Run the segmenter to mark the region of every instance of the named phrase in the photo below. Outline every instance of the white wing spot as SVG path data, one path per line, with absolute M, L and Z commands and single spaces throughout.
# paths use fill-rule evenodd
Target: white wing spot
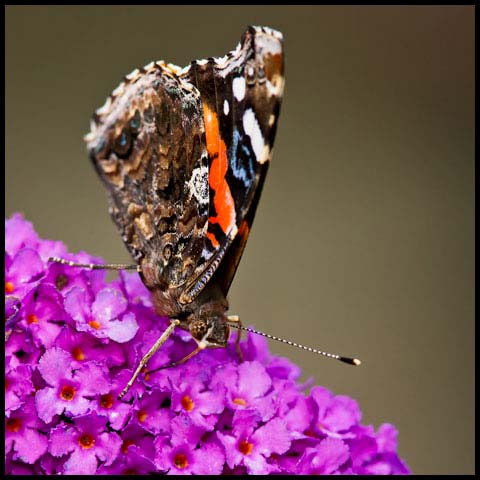
M 123 82 L 119 84 L 112 93 L 112 96 L 116 97 L 122 95 L 125 89 L 125 83 Z
M 132 80 L 136 78 L 140 73 L 139 69 L 134 69 L 130 74 L 126 75 L 126 77 L 128 80 Z
M 186 73 L 190 70 L 191 65 L 190 64 L 184 67 L 180 70 L 179 75 L 182 75 Z
M 178 75 L 182 68 L 174 64 L 170 63 L 168 63 L 167 66 L 174 74 Z
M 192 173 L 191 177 L 187 185 L 188 190 L 196 199 L 200 204 L 204 205 L 208 203 L 208 196 L 209 192 L 208 187 L 208 168 L 205 164 L 194 169 Z
M 252 109 L 245 110 L 243 117 L 243 128 L 246 133 L 250 138 L 252 147 L 254 151 L 256 159 L 259 163 L 264 163 L 266 159 L 264 155 L 264 146 L 265 146 L 262 133 L 259 125 L 254 113 Z
M 224 114 L 226 117 L 229 113 L 229 105 L 227 100 L 225 98 L 223 108 Z
M 229 233 L 229 237 L 232 239 L 234 239 L 236 236 L 238 232 L 238 228 L 234 223 Z
M 222 57 L 214 58 L 214 59 L 218 66 L 221 67 L 225 66 L 228 60 L 228 55 L 226 55 Z
M 246 88 L 245 81 L 244 77 L 235 77 L 233 81 L 232 87 L 235 98 L 239 101 L 243 100 L 245 93 Z
M 102 115 L 108 113 L 112 103 L 112 101 L 110 97 L 107 97 L 107 98 L 103 106 L 98 109 L 97 109 L 96 113 L 99 115 Z

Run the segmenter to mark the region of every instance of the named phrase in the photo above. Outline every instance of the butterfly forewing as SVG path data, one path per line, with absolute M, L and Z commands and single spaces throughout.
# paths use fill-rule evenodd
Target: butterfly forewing
M 183 75 L 199 89 L 202 101 L 209 161 L 209 176 L 210 192 L 209 221 L 207 235 L 210 245 L 218 251 L 217 255 L 224 255 L 216 273 L 216 278 L 226 296 L 246 243 L 271 156 L 283 91 L 283 43 L 281 34 L 268 28 L 250 27 L 243 36 L 237 48 L 222 59 L 194 62 Z M 222 249 L 227 244 L 228 250 Z

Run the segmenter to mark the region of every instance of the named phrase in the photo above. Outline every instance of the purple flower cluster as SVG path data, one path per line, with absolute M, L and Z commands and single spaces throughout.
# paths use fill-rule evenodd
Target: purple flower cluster
M 155 315 L 149 294 L 137 274 L 121 273 L 117 279 L 107 284 L 104 271 L 95 271 L 46 262 L 48 257 L 56 256 L 83 263 L 102 263 L 100 259 L 84 253 L 70 254 L 62 243 L 40 239 L 29 222 L 17 213 L 6 221 L 5 256 L 6 375 L 5 410 L 5 446 L 6 474 L 124 474 L 129 473 L 212 474 L 406 474 L 410 471 L 397 454 L 397 431 L 391 424 L 383 424 L 377 431 L 360 423 L 361 415 L 357 402 L 345 396 L 336 396 L 324 387 L 312 387 L 308 394 L 299 382 L 300 369 L 285 358 L 272 356 L 263 337 L 251 335 L 240 344 L 245 360 L 240 363 L 232 341 L 228 348 L 203 351 L 183 365 L 140 376 L 121 402 L 117 398 L 139 361 L 168 325 L 168 319 Z M 182 358 L 196 347 L 188 333 L 178 329 L 148 364 L 150 370 Z

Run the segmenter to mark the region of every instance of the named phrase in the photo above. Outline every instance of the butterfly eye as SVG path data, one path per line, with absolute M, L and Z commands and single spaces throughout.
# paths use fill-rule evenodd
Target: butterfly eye
M 134 115 L 129 122 L 130 128 L 133 134 L 137 134 L 140 128 L 141 122 L 141 118 L 139 110 L 137 108 Z
M 131 144 L 131 135 L 129 130 L 125 128 L 124 128 L 121 133 L 117 138 L 115 142 L 115 150 L 118 155 L 123 156 L 129 151 Z
M 198 319 L 191 321 L 189 328 L 191 335 L 198 340 L 202 340 L 205 335 L 207 334 L 208 330 L 208 326 L 206 322 L 202 320 Z

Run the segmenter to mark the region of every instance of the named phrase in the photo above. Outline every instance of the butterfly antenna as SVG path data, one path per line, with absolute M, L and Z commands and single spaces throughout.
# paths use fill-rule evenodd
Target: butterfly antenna
M 266 337 L 266 338 L 274 340 L 302 349 L 330 358 L 352 365 L 358 366 L 362 363 L 359 359 L 342 356 L 318 350 L 314 348 L 302 345 L 295 342 L 264 333 L 251 328 L 244 327 L 236 323 L 227 322 L 228 325 L 234 328 Z
M 57 263 L 65 265 L 93 270 L 136 270 L 137 272 L 141 272 L 140 266 L 135 264 L 134 265 L 126 264 L 100 264 L 88 263 L 90 264 L 79 263 L 56 257 L 49 257 L 47 262 L 53 263 Z

